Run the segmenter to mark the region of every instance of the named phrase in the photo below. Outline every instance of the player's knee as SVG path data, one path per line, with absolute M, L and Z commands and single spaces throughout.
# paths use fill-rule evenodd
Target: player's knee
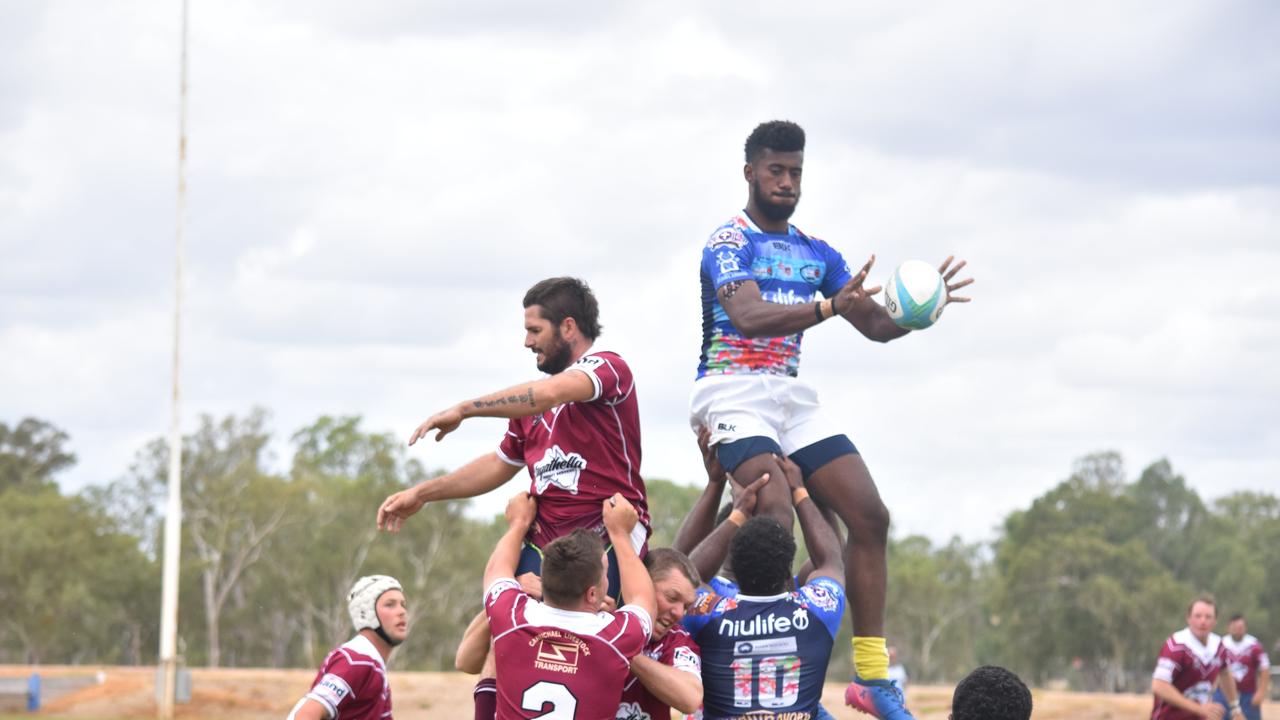
M 884 543 L 887 539 L 891 520 L 888 507 L 877 498 L 875 502 L 860 504 L 855 511 L 855 516 L 849 524 L 851 534 L 858 542 L 877 542 Z

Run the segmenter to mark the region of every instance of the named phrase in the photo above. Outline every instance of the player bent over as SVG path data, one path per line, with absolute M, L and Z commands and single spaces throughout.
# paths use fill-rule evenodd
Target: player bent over
M 339 717 L 345 720 L 390 720 L 392 707 L 390 690 L 386 675 L 386 661 L 395 647 L 401 644 L 407 636 L 407 610 L 401 585 L 395 579 L 384 575 L 361 577 L 353 586 L 348 596 L 348 610 L 357 635 L 334 650 L 326 657 L 308 693 L 297 702 L 287 720 L 326 720 Z
M 592 348 L 601 331 L 596 298 L 582 280 L 561 277 L 538 282 L 524 296 L 525 347 L 535 352 L 537 368 L 552 377 L 522 384 L 450 407 L 428 418 L 411 434 L 410 446 L 434 430 L 438 441 L 469 417 L 509 418 L 508 428 L 496 451 L 482 456 L 455 471 L 389 496 L 377 511 L 377 527 L 394 532 L 427 502 L 474 497 L 498 488 L 524 466 L 532 479 L 529 492 L 537 498 L 538 517 L 525 541 L 517 573 L 539 572 L 542 550 L 550 541 L 583 527 L 605 538 L 600 509 L 602 502 L 618 492 L 637 510 L 640 520 L 628 541 L 643 556 L 649 526 L 645 488 L 640 472 L 640 427 L 635 385 L 630 368 L 618 354 Z M 610 574 L 611 594 L 617 596 L 617 577 Z
M 649 640 L 655 608 L 654 590 L 645 567 L 627 540 L 639 520 L 636 510 L 620 493 L 602 502 L 602 514 L 607 534 L 614 545 L 622 594 L 629 603 L 613 613 L 597 611 L 606 595 L 605 547 L 594 533 L 581 528 L 548 544 L 543 550 L 542 603 L 529 597 L 514 579 L 522 541 L 535 518 L 536 506 L 533 497 L 523 493 L 510 500 L 506 513 L 508 529 L 496 547 L 485 569 L 485 608 L 492 634 L 497 680 L 497 720 L 548 717 L 582 720 L 614 720 L 633 657 L 642 651 Z
M 872 297 L 880 289 L 863 287 L 874 256 L 854 275 L 839 252 L 825 242 L 804 233 L 788 222 L 800 199 L 805 140 L 803 128 L 787 120 L 760 124 L 746 140 L 744 175 L 749 191 L 746 208 L 714 231 L 704 247 L 701 267 L 703 334 L 701 358 L 690 401 L 692 427 L 708 426 L 724 468 L 741 479 L 781 473 L 772 455 L 788 455 L 804 470 L 805 482 L 819 503 L 834 510 L 849 529 L 845 570 L 853 606 L 855 683 L 846 697 L 856 708 L 888 720 L 910 718 L 898 690 L 887 677 L 888 662 L 883 630 L 889 514 L 855 445 L 823 416 L 815 390 L 797 377 L 803 331 L 839 314 L 866 338 L 883 343 L 907 334 Z M 775 484 L 762 494 L 760 511 L 789 528 L 792 515 L 783 484 Z M 969 300 L 949 294 L 973 281 L 950 282 L 965 263 L 941 265 L 950 303 Z

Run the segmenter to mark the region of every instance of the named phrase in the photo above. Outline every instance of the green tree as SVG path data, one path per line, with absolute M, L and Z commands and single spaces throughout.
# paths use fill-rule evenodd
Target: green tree
M 52 484 L 55 474 L 75 464 L 75 455 L 63 449 L 69 438 L 66 433 L 47 422 L 33 418 L 26 418 L 12 428 L 0 421 L 0 491 L 12 487 L 32 487 Z

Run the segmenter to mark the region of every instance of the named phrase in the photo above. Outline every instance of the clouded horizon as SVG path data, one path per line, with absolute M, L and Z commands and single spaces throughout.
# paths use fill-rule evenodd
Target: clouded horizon
M 1122 451 L 1131 476 L 1163 457 L 1206 499 L 1245 489 L 1280 493 L 1280 149 L 1280 5 L 1265 2 L 1013 3 L 807 3 L 775 8 L 728 3 L 430 2 L 193 2 L 191 6 L 188 196 L 182 422 L 268 407 L 282 466 L 289 434 L 323 414 L 364 416 L 364 429 L 405 436 L 432 411 L 537 376 L 523 341 L 520 296 L 541 277 L 577 274 L 596 289 L 605 330 L 598 346 L 619 350 L 635 369 L 642 413 L 645 476 L 699 484 L 704 478 L 686 413 L 701 337 L 697 262 L 706 236 L 745 202 L 741 142 L 758 121 L 789 117 L 808 130 L 803 201 L 792 221 L 859 263 L 876 253 L 876 282 L 903 260 L 964 257 L 975 280 L 971 305 L 949 308 L 935 328 L 880 346 L 833 321 L 806 333 L 800 371 L 863 453 L 894 518 L 895 533 L 985 540 L 1002 519 L 1066 477 L 1075 458 L 1101 449 Z M 80 463 L 60 478 L 68 491 L 123 475 L 138 448 L 168 430 L 178 113 L 179 4 L 116 0 L 7 4 L 0 15 L 0 422 L 36 416 L 67 431 Z M 494 447 L 504 423 L 474 419 L 446 439 L 409 450 L 429 467 L 452 468 Z M 510 486 L 478 506 L 498 512 Z

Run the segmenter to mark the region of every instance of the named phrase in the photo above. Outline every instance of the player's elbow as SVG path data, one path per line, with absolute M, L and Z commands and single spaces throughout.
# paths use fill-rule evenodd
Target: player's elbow
M 680 694 L 670 706 L 683 714 L 690 715 L 695 715 L 701 707 L 703 699 L 703 691 L 700 681 L 694 685 L 682 688 Z

